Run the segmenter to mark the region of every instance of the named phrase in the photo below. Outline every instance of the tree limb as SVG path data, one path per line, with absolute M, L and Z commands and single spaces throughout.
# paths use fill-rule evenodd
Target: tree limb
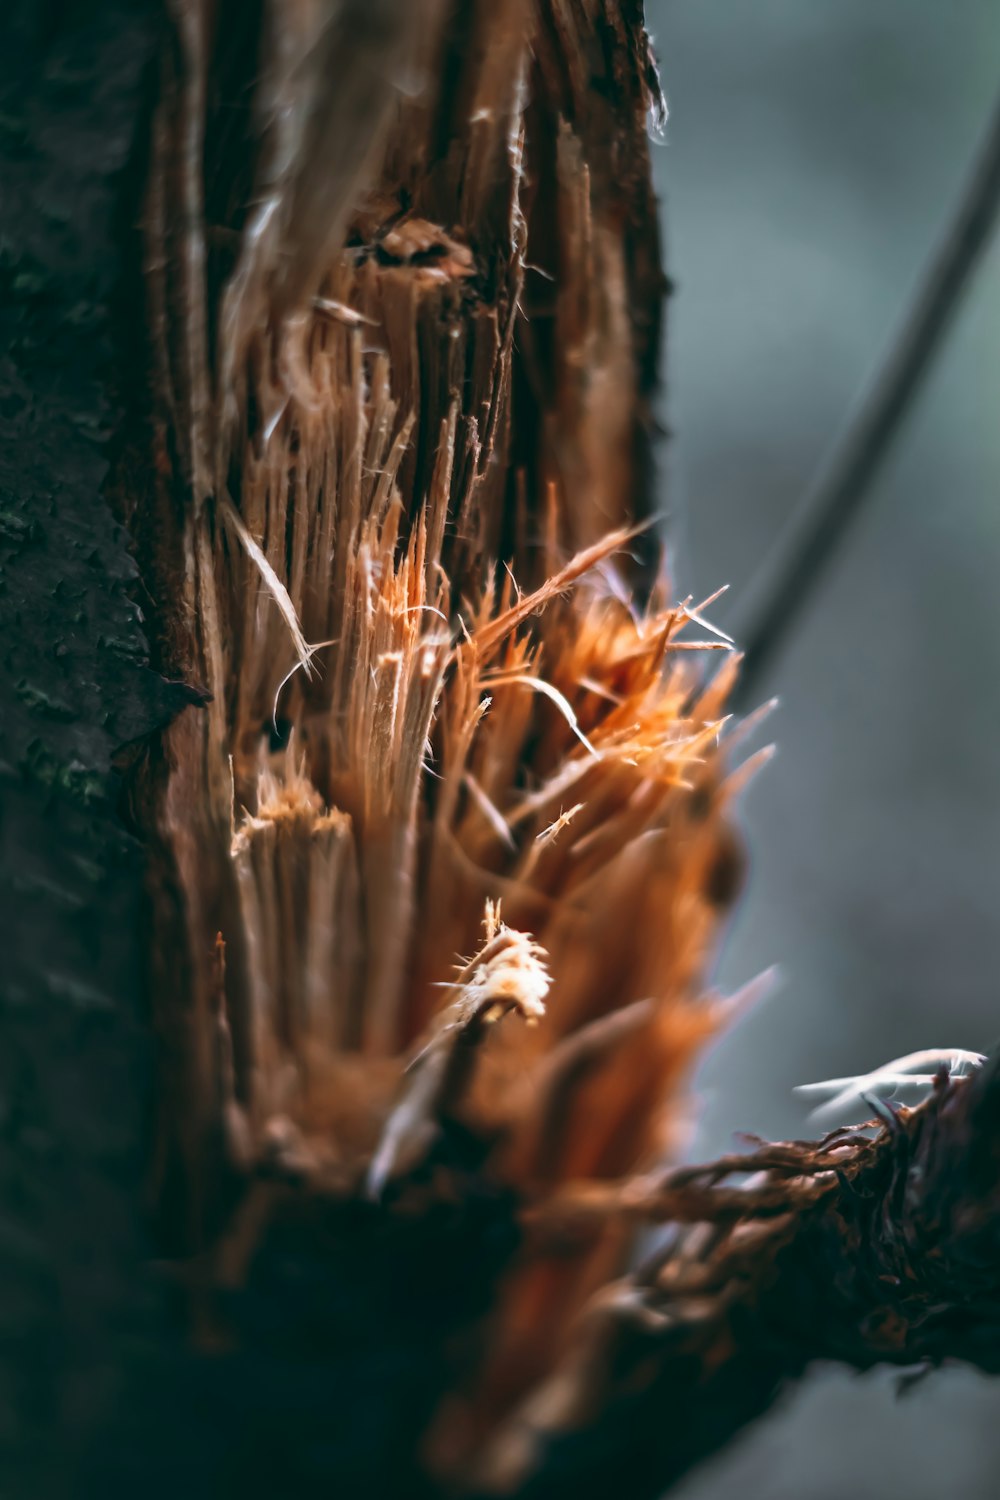
M 477 1481 L 480 1493 L 605 1495 L 626 1477 L 629 1496 L 658 1494 L 769 1406 L 782 1386 L 816 1360 L 836 1360 L 861 1370 L 883 1362 L 905 1367 L 959 1359 L 990 1373 L 1000 1369 L 1000 1062 L 996 1056 L 970 1079 L 939 1077 L 932 1096 L 918 1109 L 886 1109 L 876 1135 L 839 1131 L 817 1144 L 792 1142 L 668 1176 L 644 1206 L 647 1217 L 658 1218 L 657 1203 L 671 1218 L 700 1220 L 593 1304 L 575 1346 L 558 1372 L 529 1399 L 483 1456 Z M 736 1169 L 756 1173 L 740 1193 L 746 1209 L 733 1218 L 733 1188 L 721 1185 Z

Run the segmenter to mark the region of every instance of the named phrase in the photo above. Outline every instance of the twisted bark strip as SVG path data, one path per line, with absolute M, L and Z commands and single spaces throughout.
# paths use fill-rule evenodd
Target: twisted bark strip
M 876 1135 L 838 1131 L 819 1143 L 789 1142 L 670 1174 L 632 1204 L 644 1218 L 696 1223 L 632 1275 L 597 1298 L 562 1369 L 529 1399 L 481 1461 L 478 1494 L 605 1495 L 625 1477 L 629 1496 L 656 1495 L 768 1408 L 783 1385 L 816 1360 L 837 1360 L 861 1371 L 880 1363 L 930 1368 L 956 1358 L 992 1374 L 1000 1370 L 1000 1055 L 968 1079 L 939 1077 L 932 1097 L 917 1109 L 887 1109 Z M 585 1232 L 585 1219 L 596 1204 L 564 1204 L 563 1233 Z M 735 1171 L 755 1174 L 742 1190 L 722 1185 Z

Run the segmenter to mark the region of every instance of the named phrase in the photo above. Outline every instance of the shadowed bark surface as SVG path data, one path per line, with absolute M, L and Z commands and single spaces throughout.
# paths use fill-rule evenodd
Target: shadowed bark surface
M 139 935 L 141 854 L 115 811 L 121 785 L 112 764 L 116 750 L 162 723 L 185 699 L 147 669 L 134 564 L 103 496 L 108 444 L 120 419 L 112 375 L 111 299 L 121 267 L 114 217 L 117 181 L 133 141 L 142 66 L 150 51 L 153 27 L 129 7 L 11 5 L 0 23 L 0 171 L 3 225 L 0 247 L 0 634 L 0 772 L 3 941 L 0 1067 L 0 1290 L 3 1487 L 9 1494 L 49 1494 L 63 1488 L 97 1429 L 117 1408 L 127 1383 L 126 1352 L 163 1337 L 140 1204 L 152 1054 L 141 1000 L 143 961 Z

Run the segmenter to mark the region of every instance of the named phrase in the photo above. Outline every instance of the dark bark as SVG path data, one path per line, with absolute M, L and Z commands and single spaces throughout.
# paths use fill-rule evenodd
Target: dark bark
M 120 267 L 114 212 L 118 184 L 133 139 L 141 68 L 152 44 L 150 20 L 126 6 L 10 4 L 0 23 L 0 329 L 0 743 L 2 966 L 0 970 L 0 1303 L 2 1404 L 0 1486 L 9 1495 L 42 1495 L 62 1490 L 97 1429 L 120 1404 L 127 1354 L 162 1336 L 140 1209 L 151 1058 L 141 1005 L 140 852 L 115 810 L 121 787 L 113 763 L 116 752 L 174 712 L 179 697 L 147 668 L 135 568 L 101 491 L 108 471 L 107 446 L 119 420 L 112 376 L 110 307 Z

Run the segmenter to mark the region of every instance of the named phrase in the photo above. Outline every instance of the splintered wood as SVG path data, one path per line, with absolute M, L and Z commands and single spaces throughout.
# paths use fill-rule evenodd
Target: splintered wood
M 651 555 L 644 489 L 662 281 L 644 135 L 655 79 L 635 8 L 606 3 L 375 4 L 226 7 L 172 0 L 177 46 L 167 51 L 152 138 L 146 226 L 156 484 L 133 527 L 159 591 L 162 659 L 205 693 L 166 733 L 150 805 L 161 852 L 155 993 L 163 1059 L 157 1170 L 166 1236 L 210 1267 L 263 1166 L 318 1191 L 392 1202 L 455 1121 L 482 1144 L 482 1172 L 533 1205 L 578 1180 L 617 1182 L 663 1158 L 683 1114 L 685 1077 L 721 1014 L 704 989 L 719 918 L 738 885 L 740 853 L 726 824 L 725 702 L 735 658 L 712 674 L 707 653 L 731 650 L 690 601 L 671 606 L 662 580 L 638 592 Z M 583 1302 L 620 1263 L 629 1225 L 612 1217 L 570 1255 L 527 1237 L 497 1297 L 474 1376 L 442 1405 L 428 1461 L 458 1472 L 471 1444 L 544 1373 Z M 368 15 L 356 36 L 343 17 Z

